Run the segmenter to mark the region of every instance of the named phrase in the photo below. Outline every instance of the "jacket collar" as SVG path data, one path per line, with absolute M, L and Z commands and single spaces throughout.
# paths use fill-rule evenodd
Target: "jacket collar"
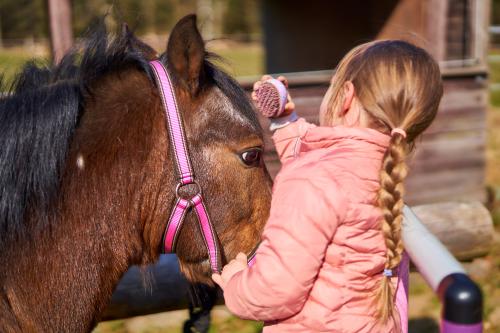
M 370 150 L 374 152 L 378 152 L 383 155 L 387 149 L 391 137 L 373 129 L 356 127 L 335 126 L 333 127 L 314 127 L 309 129 L 301 139 L 300 152 L 304 152 L 317 149 L 328 148 L 332 146 L 343 147 L 349 150 L 358 151 Z

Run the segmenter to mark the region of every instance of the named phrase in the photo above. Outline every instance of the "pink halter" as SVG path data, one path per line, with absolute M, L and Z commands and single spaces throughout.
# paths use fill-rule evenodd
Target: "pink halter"
M 209 253 L 210 265 L 213 272 L 221 273 L 221 253 L 218 239 L 204 204 L 200 186 L 196 181 L 189 157 L 186 139 L 172 84 L 167 71 L 160 61 L 156 60 L 150 62 L 158 87 L 166 116 L 170 141 L 172 148 L 173 148 L 179 181 L 176 188 L 176 195 L 177 199 L 169 219 L 163 239 L 164 249 L 164 253 L 170 253 L 175 251 L 176 242 L 185 217 L 188 211 L 192 208 L 196 213 L 201 229 L 205 244 Z M 197 193 L 191 199 L 186 199 L 180 196 L 179 191 L 182 187 L 193 183 L 198 189 Z

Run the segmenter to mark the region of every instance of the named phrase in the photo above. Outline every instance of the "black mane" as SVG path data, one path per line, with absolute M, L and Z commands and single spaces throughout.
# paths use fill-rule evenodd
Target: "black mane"
M 66 159 L 72 138 L 83 110 L 85 97 L 92 93 L 91 88 L 92 82 L 111 72 L 128 67 L 133 66 L 146 73 L 152 82 L 152 74 L 149 67 L 147 54 L 153 54 L 153 49 L 140 41 L 124 26 L 121 33 L 115 36 L 109 35 L 103 22 L 100 22 L 93 31 L 88 34 L 84 44 L 69 52 L 57 66 L 46 66 L 31 62 L 26 64 L 9 89 L 0 83 L 0 249 L 6 240 L 23 234 L 26 230 L 25 216 L 27 211 L 36 212 L 39 219 L 32 227 L 46 228 L 58 193 Z M 214 56 L 207 53 L 205 61 L 205 69 L 210 81 L 221 89 L 235 106 L 254 126 L 259 127 L 257 118 L 243 90 L 236 81 L 208 60 Z
M 89 89 L 92 82 L 106 74 L 127 66 L 135 66 L 149 74 L 148 62 L 143 53 L 151 49 L 139 41 L 126 29 L 120 35 L 112 37 L 107 33 L 104 24 L 98 24 L 98 28 L 91 33 L 84 44 L 68 53 L 57 66 L 45 66 L 33 62 L 27 63 L 22 71 L 18 74 L 10 88 L 0 85 L 0 92 L 4 92 L 0 102 L 0 245 L 10 237 L 19 235 L 24 229 L 24 219 L 27 210 L 41 213 L 40 219 L 46 221 L 58 192 L 66 158 L 72 137 L 83 109 L 84 97 L 92 93 Z M 36 224 L 43 229 L 47 225 L 41 221 Z

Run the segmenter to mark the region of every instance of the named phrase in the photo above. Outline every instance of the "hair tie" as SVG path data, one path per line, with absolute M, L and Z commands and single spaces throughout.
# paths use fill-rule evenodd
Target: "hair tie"
M 397 133 L 404 137 L 405 139 L 407 136 L 407 135 L 406 131 L 400 128 L 393 128 L 391 132 L 391 136 L 393 136 Z
M 384 269 L 383 274 L 383 276 L 388 277 L 392 277 L 393 275 L 392 269 Z

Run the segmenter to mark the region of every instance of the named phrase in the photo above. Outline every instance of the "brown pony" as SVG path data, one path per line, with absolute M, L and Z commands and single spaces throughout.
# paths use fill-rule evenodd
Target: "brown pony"
M 28 64 L 9 93 L 0 100 L 0 332 L 88 332 L 95 326 L 121 276 L 130 266 L 152 264 L 159 257 L 163 233 L 175 199 L 176 178 L 161 102 L 147 62 L 158 56 L 152 49 L 138 40 L 125 28 L 120 35 L 110 41 L 104 28 L 98 28 L 81 52 L 69 54 L 55 68 L 43 68 Z M 236 82 L 209 62 L 203 41 L 197 29 L 195 16 L 188 16 L 179 21 L 171 34 L 166 52 L 159 57 L 171 74 L 184 124 L 193 165 L 204 194 L 208 210 L 223 248 L 223 260 L 232 259 L 239 251 L 250 252 L 258 240 L 269 211 L 271 181 L 262 161 L 263 136 L 251 104 Z M 182 270 L 191 281 L 209 283 L 210 268 L 207 254 L 194 214 L 190 212 L 178 238 L 177 252 Z

